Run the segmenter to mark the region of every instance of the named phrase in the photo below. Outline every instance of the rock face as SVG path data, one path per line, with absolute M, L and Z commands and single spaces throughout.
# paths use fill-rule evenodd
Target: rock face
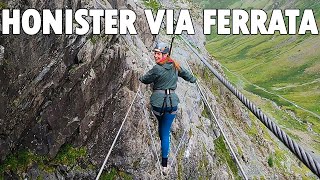
M 101 163 L 100 155 L 105 155 L 107 150 L 106 146 L 112 142 L 115 132 L 122 120 L 133 92 L 137 90 L 138 84 L 137 79 L 138 75 L 126 60 L 126 51 L 123 40 L 118 36 L 102 36 L 89 34 L 84 36 L 68 35 L 40 35 L 31 36 L 23 34 L 18 36 L 1 36 L 1 44 L 5 49 L 4 59 L 1 66 L 0 77 L 1 86 L 0 109 L 0 159 L 4 160 L 7 155 L 22 148 L 27 148 L 40 155 L 55 156 L 63 144 L 69 143 L 79 146 L 85 146 L 89 148 L 89 152 L 94 162 Z M 67 1 L 28 1 L 20 2 L 9 2 L 10 7 L 25 9 L 33 7 L 37 9 L 67 7 L 79 8 L 91 6 L 89 2 Z M 144 44 L 150 47 L 153 37 L 144 32 L 147 26 L 140 24 L 138 29 L 139 34 L 143 34 L 146 40 Z M 118 6 L 115 1 L 113 6 Z M 120 5 L 124 3 L 119 1 Z
M 117 142 L 105 167 L 106 172 L 113 168 L 136 179 L 158 179 L 161 175 L 158 160 L 160 156 L 160 145 L 157 133 L 157 123 L 150 110 L 149 103 L 151 87 L 140 84 L 138 78 L 154 64 L 150 50 L 154 44 L 155 37 L 150 34 L 141 4 L 130 1 L 103 1 L 106 7 L 118 8 L 125 7 L 134 10 L 138 16 L 136 24 L 138 35 L 93 35 L 89 33 L 83 36 L 71 35 L 4 35 L 0 37 L 0 45 L 4 47 L 5 53 L 0 65 L 0 82 L 1 86 L 0 107 L 0 159 L 2 163 L 11 154 L 25 149 L 40 156 L 54 158 L 64 145 L 69 144 L 75 147 L 84 147 L 87 151 L 86 164 L 79 160 L 77 163 L 81 170 L 67 165 L 56 164 L 54 170 L 46 171 L 35 163 L 28 166 L 24 173 L 8 171 L 4 172 L 4 177 L 11 179 L 24 177 L 34 179 L 41 177 L 48 179 L 94 179 L 132 102 L 134 102 Z M 231 171 L 231 165 L 222 159 L 215 148 L 216 138 L 220 137 L 220 133 L 204 105 L 196 86 L 185 82 L 181 78 L 178 85 L 177 93 L 181 101 L 178 114 L 172 127 L 170 162 L 172 171 L 167 178 L 174 179 L 196 179 L 203 177 L 210 179 L 233 179 L 240 175 L 237 169 Z M 254 140 L 241 129 L 251 126 L 251 121 L 244 109 L 218 81 L 211 77 L 192 52 L 178 38 L 174 45 L 173 58 L 177 59 L 184 67 L 188 67 L 184 60 L 188 60 L 197 75 L 205 93 L 216 116 L 224 128 L 230 127 L 226 132 L 234 149 L 238 149 L 238 156 L 248 175 L 264 175 L 271 177 L 265 159 L 259 159 L 261 152 L 270 151 L 268 146 L 265 150 L 255 151 L 256 145 L 252 143 L 264 132 L 259 132 Z M 81 8 L 94 8 L 95 1 L 84 0 L 80 1 L 71 0 L 51 1 L 27 0 L 25 1 L 7 1 L 9 7 L 22 9 L 33 8 L 39 9 L 48 8 L 53 9 L 67 7 L 75 10 Z M 185 37 L 207 57 L 204 45 L 205 38 L 202 34 L 201 24 L 196 22 L 195 28 L 198 35 Z M 253 158 L 256 166 L 263 170 L 254 173 L 248 160 Z M 169 42 L 171 37 L 160 34 L 159 39 Z M 221 68 L 216 62 L 212 61 L 217 68 L 222 72 Z M 87 162 L 94 166 L 89 168 Z M 245 152 L 240 154 L 239 149 Z

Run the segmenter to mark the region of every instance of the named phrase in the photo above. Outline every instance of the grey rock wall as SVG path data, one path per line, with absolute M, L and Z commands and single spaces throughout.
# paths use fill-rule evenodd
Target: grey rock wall
M 137 73 L 126 63 L 126 49 L 122 46 L 123 42 L 118 36 L 99 36 L 88 33 L 84 36 L 70 35 L 41 35 L 29 36 L 24 34 L 0 37 L 0 43 L 6 50 L 1 62 L 0 81 L 1 85 L 0 110 L 0 159 L 4 160 L 7 155 L 21 149 L 26 148 L 40 155 L 55 156 L 63 144 L 69 143 L 79 146 L 87 146 L 93 162 L 101 163 L 101 158 L 95 161 L 95 157 L 105 153 L 106 145 L 112 142 L 112 138 L 122 119 L 130 97 L 130 92 L 137 90 Z M 83 7 L 90 7 L 91 2 L 67 1 L 23 1 L 11 1 L 7 3 L 13 8 L 25 9 L 30 8 L 54 8 L 71 7 L 75 9 Z M 139 33 L 143 34 L 147 45 L 153 37 L 139 31 L 145 31 L 143 24 L 138 29 Z M 98 145 L 97 141 L 105 143 Z M 118 6 L 116 0 L 113 5 Z

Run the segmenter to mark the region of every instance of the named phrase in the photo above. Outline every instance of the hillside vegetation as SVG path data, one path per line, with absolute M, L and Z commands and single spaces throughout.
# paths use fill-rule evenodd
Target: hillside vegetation
M 217 35 L 216 31 L 213 27 L 212 34 L 207 37 L 208 42 L 206 47 L 212 56 L 221 63 L 230 81 L 235 85 L 266 113 L 276 121 L 290 136 L 309 148 L 319 154 L 320 150 L 320 65 L 320 35 L 281 35 Z M 238 0 L 216 1 L 210 0 L 201 2 L 205 8 L 253 9 L 264 9 L 270 15 L 272 9 L 300 9 L 301 13 L 297 20 L 297 29 L 299 26 L 304 9 L 313 9 L 319 29 L 320 15 L 320 1 L 316 0 L 306 1 L 299 0 L 283 1 L 261 0 L 262 1 L 245 0 Z M 257 95 L 261 99 L 256 99 Z

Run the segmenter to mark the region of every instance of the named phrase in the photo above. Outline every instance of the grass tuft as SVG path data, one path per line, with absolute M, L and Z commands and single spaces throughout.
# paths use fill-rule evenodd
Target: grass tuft
M 227 163 L 234 176 L 237 179 L 241 179 L 241 178 L 238 173 L 238 169 L 230 154 L 228 149 L 227 148 L 225 144 L 222 136 L 221 136 L 214 140 L 215 150 L 216 153 L 219 159 L 222 163 Z

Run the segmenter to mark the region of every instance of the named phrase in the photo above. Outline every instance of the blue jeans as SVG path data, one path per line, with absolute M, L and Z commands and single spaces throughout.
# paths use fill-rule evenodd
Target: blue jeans
M 159 136 L 161 141 L 161 145 L 162 157 L 164 158 L 168 158 L 168 156 L 170 148 L 170 132 L 172 123 L 176 115 L 175 113 L 177 110 L 177 106 L 173 107 L 174 108 L 168 107 L 163 109 L 163 113 L 161 113 L 162 108 L 160 108 L 152 106 L 152 108 L 156 117 L 157 117 L 158 122 L 158 126 Z

